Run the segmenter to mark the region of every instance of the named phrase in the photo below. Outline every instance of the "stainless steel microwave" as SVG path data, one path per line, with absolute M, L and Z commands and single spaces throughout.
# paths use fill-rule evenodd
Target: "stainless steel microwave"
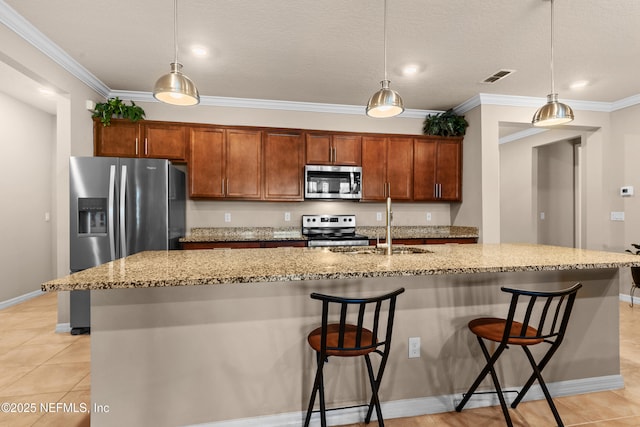
M 304 177 L 305 181 L 305 199 L 349 200 L 359 200 L 361 197 L 361 190 L 362 168 L 358 166 L 335 166 L 313 165 L 306 165 Z

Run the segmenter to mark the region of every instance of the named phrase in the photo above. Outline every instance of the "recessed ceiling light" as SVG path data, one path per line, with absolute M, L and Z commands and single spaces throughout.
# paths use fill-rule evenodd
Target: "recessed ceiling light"
M 581 89 L 585 87 L 589 84 L 589 81 L 585 80 L 583 80 L 574 82 L 570 85 L 570 89 Z
M 415 64 L 410 64 L 402 68 L 402 74 L 405 76 L 412 76 L 420 72 L 420 66 Z
M 193 46 L 191 49 L 192 52 L 195 56 L 200 57 L 205 57 L 208 55 L 208 51 L 205 47 L 201 46 Z

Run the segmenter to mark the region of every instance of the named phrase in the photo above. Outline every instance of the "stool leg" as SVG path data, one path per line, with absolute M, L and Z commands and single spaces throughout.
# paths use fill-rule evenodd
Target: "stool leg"
M 382 375 L 382 371 L 384 370 L 384 366 L 382 364 L 379 368 L 377 381 L 375 378 L 370 358 L 368 354 L 364 354 L 365 359 L 370 382 L 372 390 L 372 396 L 366 418 L 365 419 L 365 424 L 369 424 L 371 418 L 372 412 L 372 406 L 375 406 L 378 422 L 379 427 L 384 427 L 384 423 L 383 419 L 378 395 L 378 391 L 380 382 Z
M 321 423 L 322 427 L 326 427 L 325 403 L 324 400 L 323 373 L 323 367 L 325 359 L 320 357 L 320 353 L 316 353 L 317 357 L 317 370 L 311 395 L 307 413 L 305 418 L 304 427 L 308 427 L 313 410 L 313 408 L 317 391 L 320 390 L 320 405 Z
M 558 426 L 559 427 L 563 427 L 564 425 L 559 414 L 550 394 L 545 382 L 542 377 L 541 370 L 536 363 L 534 358 L 530 351 L 526 346 L 522 346 L 533 369 L 534 373 L 533 375 L 537 378 L 539 384 L 544 394 Z M 520 397 L 520 394 L 517 396 Z
M 517 406 L 533 384 L 537 377 L 534 371 L 520 391 L 519 393 L 511 405 L 512 408 L 516 408 Z M 550 347 L 548 351 L 537 365 L 538 372 L 541 372 L 550 360 L 553 355 L 556 351 L 559 346 L 558 341 Z M 526 347 L 522 346 L 523 350 L 527 351 Z
M 477 388 L 487 375 L 490 374 L 499 399 L 504 417 L 506 422 L 509 427 L 513 426 L 504 397 L 494 368 L 494 364 L 502 353 L 507 347 L 502 345 L 497 348 L 492 357 L 489 353 L 481 337 L 476 337 L 479 343 L 484 356 L 487 363 L 472 385 L 464 396 L 462 401 L 456 406 L 455 410 L 459 412 L 461 411 Z

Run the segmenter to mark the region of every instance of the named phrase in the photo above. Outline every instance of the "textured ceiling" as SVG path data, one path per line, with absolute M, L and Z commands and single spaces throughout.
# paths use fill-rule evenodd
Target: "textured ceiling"
M 383 0 L 181 0 L 178 7 L 179 60 L 185 65 L 183 71 L 196 83 L 201 95 L 354 105 L 365 105 L 383 77 Z M 441 110 L 453 107 L 481 93 L 544 98 L 550 91 L 550 1 L 543 0 L 388 0 L 387 31 L 388 73 L 392 88 L 400 93 L 408 109 Z M 113 0 L 106 2 L 79 0 L 3 0 L 112 90 L 151 92 L 156 79 L 167 72 L 173 59 L 173 0 Z M 640 0 L 555 0 L 555 85 L 561 99 L 612 102 L 640 94 Z M 494 85 L 481 84 L 482 80 L 502 68 L 517 71 Z M 207 58 L 196 58 L 188 49 L 196 43 L 210 49 Z M 409 63 L 419 65 L 420 71 L 415 76 L 403 76 L 400 68 Z M 589 80 L 589 86 L 580 90 L 570 89 L 569 84 L 578 80 Z

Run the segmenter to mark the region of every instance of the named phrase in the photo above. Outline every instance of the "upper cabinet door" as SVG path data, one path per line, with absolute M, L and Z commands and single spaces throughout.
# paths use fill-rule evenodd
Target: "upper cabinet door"
M 138 157 L 139 153 L 140 127 L 140 123 L 124 120 L 112 119 L 110 126 L 104 126 L 97 118 L 94 122 L 94 153 L 96 156 L 115 157 Z
M 190 144 L 188 166 L 189 196 L 195 198 L 220 198 L 224 197 L 224 185 L 225 169 L 224 165 L 225 143 L 225 133 L 223 129 L 203 128 L 192 128 L 190 131 Z
M 306 134 L 306 163 L 316 165 L 328 165 L 332 164 L 332 150 L 331 137 L 330 135 L 316 134 Z
M 458 140 L 453 140 L 449 141 L 443 140 L 438 142 L 436 180 L 440 184 L 439 191 L 439 199 L 445 201 L 462 201 L 462 157 L 462 138 Z
M 362 138 L 362 200 L 369 201 L 384 200 L 387 195 L 387 181 L 386 176 L 387 164 L 387 139 L 383 137 L 366 136 Z
M 339 165 L 360 166 L 362 162 L 361 157 L 361 137 L 357 135 L 329 134 L 308 133 L 306 136 L 306 163 L 317 165 Z
M 334 164 L 341 165 L 359 166 L 362 164 L 361 151 L 361 137 L 354 135 L 334 135 L 332 140 Z
M 414 201 L 431 201 L 436 199 L 436 157 L 437 143 L 435 140 L 423 139 L 416 139 L 414 142 Z
M 303 187 L 304 149 L 303 139 L 300 133 L 272 132 L 266 132 L 264 143 L 264 195 L 266 200 L 299 201 L 304 200 Z
M 254 131 L 229 129 L 226 132 L 227 143 L 226 144 L 226 172 L 225 193 L 227 198 L 250 199 L 260 199 L 262 195 L 262 132 L 258 130 Z
M 141 157 L 168 159 L 177 162 L 186 162 L 187 158 L 187 127 L 179 125 L 156 123 L 144 125 L 144 138 L 143 147 L 141 151 Z
M 424 139 L 416 139 L 414 143 L 414 201 L 461 201 L 462 157 L 462 138 L 428 138 Z
M 396 200 L 403 200 L 408 201 L 412 200 L 413 194 L 413 138 L 407 138 L 393 137 L 388 139 L 387 148 L 387 170 L 388 196 Z

